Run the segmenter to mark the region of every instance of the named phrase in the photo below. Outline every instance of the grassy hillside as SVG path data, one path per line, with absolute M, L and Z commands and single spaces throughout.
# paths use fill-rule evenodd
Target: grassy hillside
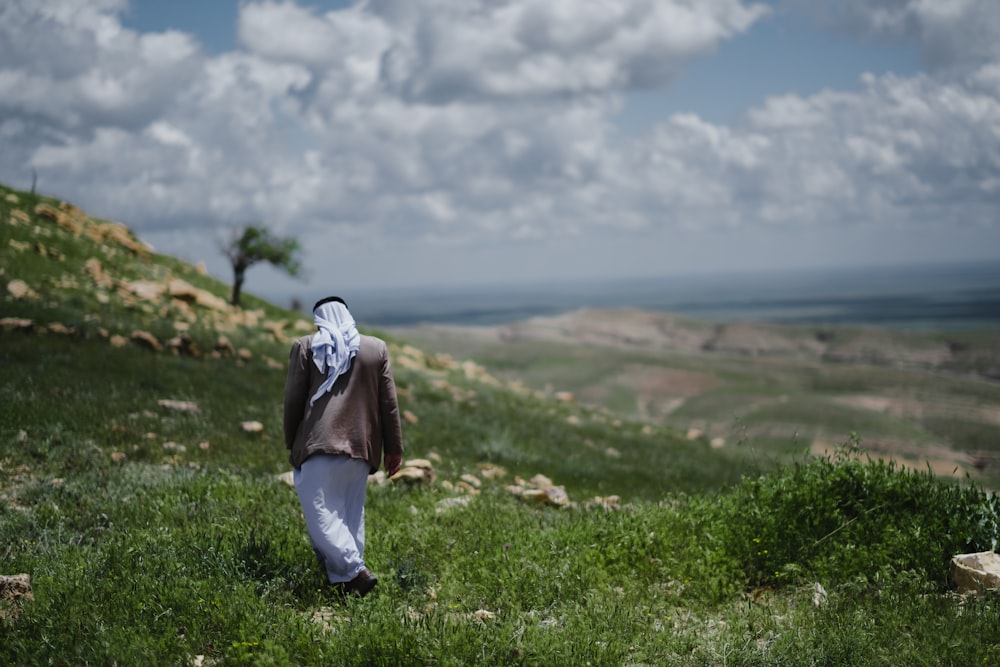
M 0 664 L 447 664 L 616 665 L 819 664 L 987 664 L 1000 659 L 1000 607 L 995 594 L 957 597 L 947 575 L 951 554 L 988 549 L 997 533 L 997 503 L 979 488 L 845 456 L 782 468 L 750 448 L 715 448 L 668 426 L 623 419 L 609 411 L 553 397 L 490 374 L 482 367 L 388 338 L 405 416 L 406 457 L 431 461 L 434 480 L 411 484 L 373 479 L 368 500 L 368 562 L 381 578 L 375 596 L 339 602 L 330 595 L 312 558 L 294 491 L 279 476 L 288 470 L 281 434 L 281 397 L 288 342 L 311 327 L 301 316 L 248 296 L 242 310 L 224 304 L 229 288 L 185 263 L 149 251 L 123 226 L 92 218 L 66 203 L 0 187 L 0 575 L 30 574 L 31 598 L 0 590 Z M 517 490 L 545 480 L 563 488 L 569 504 L 540 504 Z

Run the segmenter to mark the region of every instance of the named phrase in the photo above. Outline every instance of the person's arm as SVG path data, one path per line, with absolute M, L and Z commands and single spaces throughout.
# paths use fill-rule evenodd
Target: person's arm
M 402 460 L 403 446 L 400 418 L 396 388 L 387 350 L 383 354 L 380 371 L 379 388 L 380 415 L 383 439 L 383 455 L 387 475 L 391 477 L 400 469 Z
M 306 356 L 298 340 L 291 348 L 286 379 L 284 395 L 284 432 L 286 448 L 291 449 L 304 414 L 304 410 L 308 392 L 309 378 Z

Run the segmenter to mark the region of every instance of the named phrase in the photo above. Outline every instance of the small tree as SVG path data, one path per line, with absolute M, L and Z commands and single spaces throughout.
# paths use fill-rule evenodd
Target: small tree
M 231 241 L 222 248 L 223 252 L 229 258 L 234 274 L 231 302 L 233 306 L 239 306 L 241 292 L 247 269 L 254 264 L 264 261 L 284 270 L 292 277 L 297 276 L 302 268 L 298 254 L 301 249 L 299 242 L 293 238 L 283 238 L 273 235 L 271 231 L 262 226 L 249 225 L 241 229 L 237 229 Z

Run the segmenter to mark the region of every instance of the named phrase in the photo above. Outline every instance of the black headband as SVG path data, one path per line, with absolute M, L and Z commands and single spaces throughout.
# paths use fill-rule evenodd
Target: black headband
M 329 296 L 318 301 L 314 304 L 313 311 L 314 311 L 320 306 L 326 303 L 333 302 L 338 302 L 342 304 L 347 307 L 346 302 L 341 297 L 337 296 Z

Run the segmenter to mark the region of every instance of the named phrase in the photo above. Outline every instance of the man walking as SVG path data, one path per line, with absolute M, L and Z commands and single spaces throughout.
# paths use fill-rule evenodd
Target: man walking
M 291 347 L 284 399 L 284 434 L 294 472 L 294 483 L 305 517 L 309 538 L 331 584 L 347 592 L 365 596 L 378 581 L 364 564 L 364 507 L 368 475 L 377 471 L 383 460 L 389 477 L 400 469 L 403 445 L 396 390 L 386 345 L 381 339 L 360 334 L 343 298 L 333 296 L 318 301 L 312 310 L 318 333 L 298 338 Z

